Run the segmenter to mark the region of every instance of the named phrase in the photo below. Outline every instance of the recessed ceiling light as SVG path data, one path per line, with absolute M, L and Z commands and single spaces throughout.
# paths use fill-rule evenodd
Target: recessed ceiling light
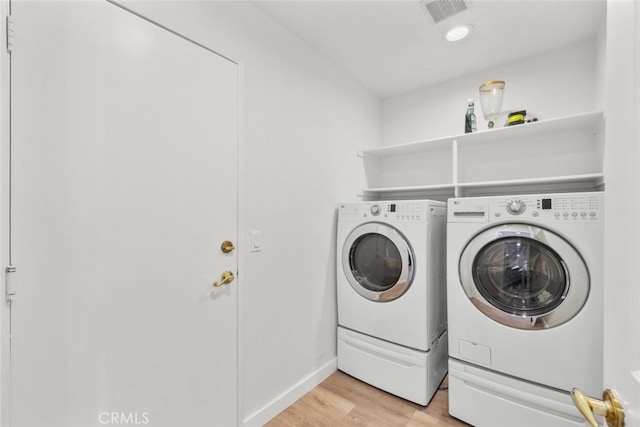
M 446 40 L 453 42 L 461 40 L 465 38 L 470 34 L 472 30 L 472 26 L 468 24 L 459 25 L 452 28 L 446 31 L 445 36 Z

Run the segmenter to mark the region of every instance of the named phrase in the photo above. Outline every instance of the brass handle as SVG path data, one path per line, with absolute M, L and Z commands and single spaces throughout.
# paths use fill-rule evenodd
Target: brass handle
M 233 282 L 234 278 L 234 274 L 230 271 L 224 271 L 221 276 L 220 282 L 214 282 L 213 285 L 215 287 L 219 287 L 226 284 Z
M 223 241 L 221 245 L 221 249 L 223 253 L 228 253 L 232 252 L 235 248 L 233 243 L 230 241 L 227 240 Z
M 572 399 L 575 405 L 592 427 L 598 427 L 594 414 L 601 415 L 605 417 L 608 427 L 622 427 L 625 425 L 624 420 L 624 411 L 619 401 L 610 389 L 606 389 L 603 393 L 602 400 L 597 399 L 587 396 L 579 390 L 574 388 L 571 393 Z

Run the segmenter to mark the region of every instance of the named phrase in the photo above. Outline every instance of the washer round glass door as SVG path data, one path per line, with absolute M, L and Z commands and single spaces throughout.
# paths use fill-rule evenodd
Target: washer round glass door
M 349 283 L 358 294 L 372 301 L 382 302 L 394 300 L 406 292 L 410 286 L 414 275 L 414 254 L 408 242 L 400 232 L 391 226 L 381 223 L 366 223 L 357 227 L 348 235 L 343 247 L 342 256 L 343 271 Z
M 585 304 L 589 293 L 589 274 L 583 259 L 572 245 L 556 234 L 544 228 L 525 224 L 505 224 L 488 229 L 475 236 L 464 249 L 460 258 L 459 273 L 464 291 L 473 304 L 487 316 L 503 324 L 520 329 L 542 329 L 557 326 L 573 318 Z

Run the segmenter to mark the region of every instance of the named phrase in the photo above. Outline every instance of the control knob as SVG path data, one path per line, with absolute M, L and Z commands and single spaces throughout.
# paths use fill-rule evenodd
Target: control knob
M 523 201 L 519 200 L 512 200 L 508 202 L 506 206 L 506 210 L 511 214 L 515 215 L 519 215 L 523 213 L 526 209 L 526 205 Z
M 376 216 L 380 214 L 380 209 L 379 205 L 375 204 L 371 206 L 370 211 L 372 215 Z

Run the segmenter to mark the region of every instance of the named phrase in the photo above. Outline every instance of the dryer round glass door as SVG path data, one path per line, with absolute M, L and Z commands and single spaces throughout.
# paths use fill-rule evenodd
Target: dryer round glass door
M 410 286 L 414 275 L 414 255 L 409 244 L 402 234 L 393 227 L 380 223 L 366 223 L 355 228 L 348 236 L 343 247 L 342 257 L 343 271 L 350 285 L 358 294 L 372 301 L 382 302 L 394 300 L 404 294 Z
M 459 268 L 460 279 L 465 292 L 474 305 L 490 318 L 506 325 L 522 329 L 539 329 L 557 326 L 573 318 L 583 307 L 589 293 L 589 274 L 583 259 L 572 245 L 556 234 L 543 228 L 525 224 L 506 224 L 485 230 L 472 239 L 462 252 Z

